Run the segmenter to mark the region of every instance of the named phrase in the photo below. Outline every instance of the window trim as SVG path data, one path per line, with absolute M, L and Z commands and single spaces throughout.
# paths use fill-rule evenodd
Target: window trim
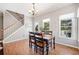
M 48 20 L 49 24 L 49 28 L 48 32 L 50 29 L 50 20 L 51 22 L 50 18 L 47 18 L 43 19 L 42 23 L 43 21 L 43 29 L 44 27 L 44 22 L 47 22 Z
M 73 23 L 74 13 L 69 13 L 67 14 L 63 14 L 66 15 L 73 14 L 73 17 L 67 18 L 66 18 L 61 19 L 60 17 L 64 15 L 60 15 L 59 18 L 59 37 L 61 38 L 72 39 L 73 37 L 72 32 L 73 34 Z M 71 19 L 72 20 L 72 24 L 71 28 L 72 26 L 71 33 L 72 31 L 71 36 L 70 38 L 68 37 L 62 36 L 61 33 L 61 20 L 65 20 L 63 19 Z

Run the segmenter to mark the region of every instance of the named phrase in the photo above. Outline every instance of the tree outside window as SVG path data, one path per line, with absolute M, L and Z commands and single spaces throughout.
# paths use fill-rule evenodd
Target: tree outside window
M 72 36 L 72 26 L 73 28 L 72 23 L 73 23 L 72 20 L 74 16 L 74 13 L 69 13 L 71 14 L 62 15 L 58 18 L 60 19 L 59 25 L 60 23 L 59 27 L 60 31 L 59 32 L 61 37 L 71 38 Z
M 43 25 L 40 29 L 42 30 L 40 31 L 46 31 L 50 30 L 50 19 L 48 18 L 43 20 Z

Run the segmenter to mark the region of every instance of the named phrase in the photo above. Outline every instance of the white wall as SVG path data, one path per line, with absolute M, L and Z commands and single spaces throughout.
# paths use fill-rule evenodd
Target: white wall
M 25 16 L 24 20 L 25 18 L 24 22 L 25 30 L 25 38 L 28 39 L 29 33 L 31 30 L 32 32 L 32 19 L 29 17 L 25 15 L 24 18 Z
M 24 26 L 23 26 L 17 30 L 13 32 L 10 36 L 4 39 L 4 43 L 7 43 L 19 40 L 22 39 L 20 40 L 24 39 L 28 39 L 28 35 L 29 31 L 32 31 L 32 21 L 30 17 L 28 17 L 29 15 L 28 14 L 28 10 L 27 10 L 29 7 L 27 2 L 27 4 L 25 3 L 19 3 L 21 4 L 13 3 L 14 4 L 10 3 L 11 4 L 7 3 L 4 3 L 0 4 L 0 10 L 5 13 L 5 10 L 9 10 L 19 13 L 24 14 Z M 4 24 L 5 22 L 4 27 L 5 28 L 12 24 L 15 20 L 16 23 L 18 21 L 9 14 L 9 18 L 8 16 L 4 14 L 5 18 L 2 19 L 5 19 Z M 9 30 L 5 32 L 7 32 L 8 35 Z M 12 26 L 11 30 L 13 28 Z M 14 29 L 15 29 L 15 28 L 14 27 Z
M 15 41 L 26 39 L 28 39 L 29 30 L 30 31 L 32 31 L 32 22 L 31 18 L 25 15 L 24 16 L 24 25 L 23 25 L 20 23 L 15 24 L 15 26 L 12 26 L 11 29 L 9 28 L 10 29 L 9 31 L 7 28 L 7 31 L 4 31 L 4 43 L 9 43 Z M 5 12 L 4 11 L 4 20 L 3 24 L 4 22 L 3 26 L 4 24 L 4 29 L 8 26 L 12 24 L 13 23 L 18 22 L 18 20 L 16 20 L 13 16 L 8 13 L 7 12 L 7 16 Z M 15 28 L 16 30 L 12 33 L 10 33 L 10 35 L 7 34 L 12 31 L 10 31 L 10 30 L 14 30 Z M 16 27 L 18 26 L 19 28 L 17 30 Z M 6 38 L 5 35 L 8 35 Z M 21 24 L 21 25 L 20 26 L 20 24 Z
M 4 39 L 4 43 L 8 43 L 20 40 L 27 39 L 28 39 L 29 30 L 30 31 L 32 31 L 32 23 L 31 18 L 25 15 L 24 16 L 24 25 L 15 31 L 10 35 L 6 38 Z M 6 19 L 5 18 L 5 20 L 6 20 Z
M 77 47 L 77 42 L 76 44 L 77 40 L 76 37 L 74 35 L 76 35 L 76 32 L 75 32 L 73 36 L 74 36 L 72 39 L 63 38 L 59 37 L 59 16 L 65 14 L 71 13 L 74 12 L 74 14 L 76 10 L 75 9 L 75 4 L 71 4 L 73 5 L 66 6 L 55 11 L 42 15 L 38 17 L 36 17 L 36 21 L 34 22 L 39 22 L 39 23 L 41 27 L 42 21 L 43 19 L 50 18 L 51 22 L 50 23 L 50 30 L 52 30 L 54 35 L 55 35 L 56 39 L 56 42 L 62 44 L 71 45 Z M 74 30 L 76 30 L 75 28 Z M 76 21 L 75 20 L 75 22 L 76 22 Z M 73 39 L 74 39 L 74 40 L 73 41 Z
M 78 29 L 77 27 L 78 31 L 77 29 L 78 33 L 77 31 L 78 39 L 78 43 L 79 41 L 79 3 L 78 6 L 77 15 L 78 19 L 77 17 L 77 23 Z M 79 42 L 78 45 L 79 47 Z
M 5 11 L 3 15 L 4 17 L 3 25 L 4 31 L 4 39 L 10 35 L 15 31 L 22 26 L 21 22 L 18 21 L 14 16 L 9 13 L 10 12 Z
M 2 43 L 8 43 L 16 41 L 25 39 L 25 33 L 24 35 L 25 31 L 25 26 L 23 26 L 21 27 L 14 32 L 2 41 L 4 42 Z
M 23 39 L 25 34 L 24 35 L 25 31 L 24 33 L 24 28 L 22 24 L 20 24 L 22 23 L 18 21 L 14 16 L 9 13 L 10 12 L 5 11 L 3 14 L 4 18 L 3 19 L 3 23 L 4 35 L 3 33 L 4 37 L 3 36 L 4 40 L 3 40 L 5 44 L 6 43 L 7 43 L 19 40 Z M 9 28 L 9 26 L 10 26 L 10 27 Z

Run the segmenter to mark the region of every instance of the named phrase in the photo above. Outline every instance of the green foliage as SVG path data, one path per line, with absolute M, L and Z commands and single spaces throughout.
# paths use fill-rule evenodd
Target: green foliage
M 49 30 L 49 22 L 45 22 L 44 25 L 44 30 Z

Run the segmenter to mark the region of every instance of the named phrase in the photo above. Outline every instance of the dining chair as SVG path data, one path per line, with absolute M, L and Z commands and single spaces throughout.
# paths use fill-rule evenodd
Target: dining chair
M 45 35 L 48 35 L 52 38 L 48 39 L 49 48 L 50 46 L 52 50 L 53 39 L 52 36 L 52 31 L 43 31 Z
M 47 41 L 43 39 L 42 33 L 35 33 L 35 41 L 36 45 L 35 43 L 36 47 L 35 45 L 36 53 L 38 52 L 38 51 L 42 53 L 42 55 L 44 55 L 46 51 L 46 53 L 47 55 L 49 50 L 48 43 Z
M 35 43 L 35 36 L 34 32 L 29 32 L 29 47 L 32 47 L 30 48 L 34 47 Z

